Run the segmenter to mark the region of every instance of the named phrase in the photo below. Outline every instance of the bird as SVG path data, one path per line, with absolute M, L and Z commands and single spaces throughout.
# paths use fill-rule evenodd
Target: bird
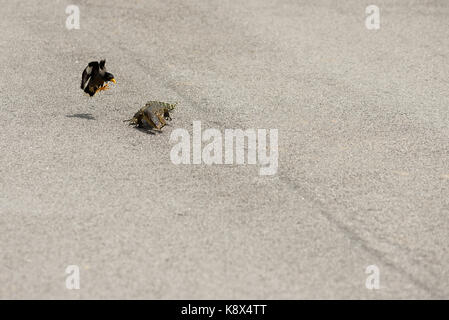
M 109 89 L 107 82 L 112 81 L 110 82 L 116 83 L 116 81 L 113 74 L 107 72 L 105 66 L 106 60 L 102 60 L 98 62 L 94 61 L 90 62 L 84 70 L 82 74 L 81 89 L 91 97 L 95 95 L 99 91 L 101 91 Z

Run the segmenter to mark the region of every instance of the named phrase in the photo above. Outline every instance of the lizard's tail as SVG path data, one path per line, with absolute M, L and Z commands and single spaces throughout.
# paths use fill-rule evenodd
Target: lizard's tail
M 173 104 L 166 103 L 166 106 L 168 110 L 172 110 L 175 109 L 176 105 L 177 107 L 178 102 L 176 102 Z

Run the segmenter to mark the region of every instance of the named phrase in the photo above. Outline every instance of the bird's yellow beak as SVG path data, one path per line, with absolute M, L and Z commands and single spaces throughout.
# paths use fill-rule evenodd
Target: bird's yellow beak
M 114 78 L 110 80 L 112 82 L 116 84 L 116 80 Z

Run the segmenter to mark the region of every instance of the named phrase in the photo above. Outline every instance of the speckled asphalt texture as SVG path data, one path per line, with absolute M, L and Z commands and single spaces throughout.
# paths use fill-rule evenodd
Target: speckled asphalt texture
M 449 298 L 449 1 L 378 0 L 381 22 L 379 31 L 365 28 L 365 8 L 374 1 L 337 0 L 157 1 L 10 1 L 0 0 L 0 298 L 54 299 L 130 298 L 143 299 L 328 299 Z M 170 133 L 179 127 L 191 131 L 193 121 L 201 121 L 203 129 L 279 129 L 279 169 L 275 176 L 259 176 L 258 165 L 174 165 L 170 159 Z M 179 102 L 169 126 L 159 134 L 148 134 L 123 124 L 148 100 Z M 82 72 L 89 61 L 105 58 L 118 83 L 90 99 L 79 89 Z M 80 8 L 80 30 L 67 30 L 65 8 L 72 3 Z M 80 290 L 67 290 L 65 285 L 67 265 L 80 266 Z M 365 268 L 375 264 L 380 269 L 380 289 L 367 290 Z

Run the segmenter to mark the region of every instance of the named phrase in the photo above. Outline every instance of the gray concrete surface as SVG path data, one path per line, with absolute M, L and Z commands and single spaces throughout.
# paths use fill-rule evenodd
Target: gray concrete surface
M 328 299 L 449 298 L 449 127 L 448 64 L 449 36 L 449 3 L 445 1 L 328 1 L 258 0 L 236 1 L 0 1 L 0 36 L 0 298 L 77 299 L 99 298 L 230 299 Z M 274 177 L 259 176 L 257 166 L 174 166 L 170 160 L 170 132 L 177 127 L 191 129 L 193 120 L 201 120 L 204 128 L 279 128 L 279 171 Z M 172 124 L 159 135 L 150 135 L 129 127 L 121 121 L 130 117 L 146 100 L 179 101 Z M 104 58 L 118 82 L 113 88 L 90 99 L 78 88 L 82 71 L 89 61 Z M 372 3 L 381 8 L 381 29 L 373 32 L 365 28 L 365 8 Z M 67 290 L 65 268 L 73 263 L 81 268 L 81 290 Z M 80 6 L 81 30 L 67 30 L 65 7 L 73 3 Z M 365 289 L 365 267 L 374 264 L 380 268 L 380 290 Z

